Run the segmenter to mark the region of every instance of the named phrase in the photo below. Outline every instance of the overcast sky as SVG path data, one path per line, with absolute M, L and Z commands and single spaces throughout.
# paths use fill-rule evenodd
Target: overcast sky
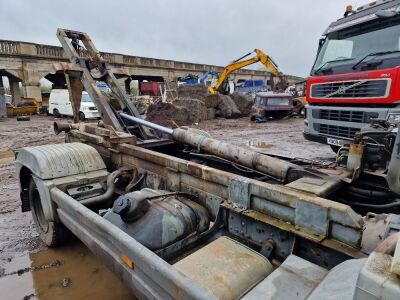
M 8 0 L 0 0 L 0 39 L 18 40 L 55 45 L 59 45 L 55 34 L 57 26 L 87 32 L 101 51 L 209 64 L 224 65 L 257 47 L 272 56 L 284 73 L 301 76 L 307 76 L 314 61 L 318 40 L 329 23 L 343 15 L 346 5 L 352 4 L 357 6 L 369 2 L 365 0 L 354 1 L 350 0 L 236 0 L 130 0 L 112 1 L 40 0 L 30 1 Z

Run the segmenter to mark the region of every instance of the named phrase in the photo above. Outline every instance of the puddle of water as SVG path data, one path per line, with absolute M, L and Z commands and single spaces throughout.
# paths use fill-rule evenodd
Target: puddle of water
M 247 144 L 248 146 L 258 148 L 264 149 L 268 149 L 274 147 L 274 145 L 273 144 L 269 144 L 265 142 L 261 141 L 253 140 L 252 141 L 248 141 Z
M 132 294 L 113 273 L 106 268 L 90 251 L 90 250 L 80 242 L 76 241 L 68 245 L 55 249 L 50 249 L 15 258 L 10 263 L 5 266 L 4 276 L 0 278 L 0 298 L 5 300 L 38 299 L 42 300 L 53 299 L 72 299 L 77 300 L 81 299 L 112 300 L 126 300 L 136 299 Z

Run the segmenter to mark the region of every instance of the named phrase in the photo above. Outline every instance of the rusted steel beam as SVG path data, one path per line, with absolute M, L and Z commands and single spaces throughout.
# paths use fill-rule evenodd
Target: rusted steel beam
M 297 166 L 288 162 L 241 147 L 235 146 L 229 143 L 223 142 L 195 132 L 189 132 L 183 129 L 178 128 L 173 130 L 173 136 L 175 140 L 183 144 L 191 145 L 192 147 L 200 149 L 207 153 L 209 153 L 228 160 L 234 163 L 248 167 L 269 175 L 282 181 L 286 181 L 289 170 L 298 168 Z
M 78 123 L 80 120 L 79 116 L 80 110 L 81 101 L 83 89 L 83 86 L 79 78 L 80 77 L 71 76 L 67 73 L 65 73 L 65 76 L 69 92 L 69 96 L 72 107 L 73 113 L 74 123 Z

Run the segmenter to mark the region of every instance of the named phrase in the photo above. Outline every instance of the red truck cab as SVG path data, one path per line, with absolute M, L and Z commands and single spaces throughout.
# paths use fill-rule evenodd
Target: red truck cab
M 374 118 L 384 119 L 395 123 L 400 121 L 400 83 L 399 79 L 400 65 L 400 0 L 381 0 L 365 5 L 354 10 L 348 6 L 344 17 L 333 23 L 329 26 L 320 42 L 317 57 L 307 82 L 307 101 L 305 127 L 303 133 L 306 139 L 322 143 L 330 144 L 334 150 L 343 145 L 350 143 L 356 133 Z

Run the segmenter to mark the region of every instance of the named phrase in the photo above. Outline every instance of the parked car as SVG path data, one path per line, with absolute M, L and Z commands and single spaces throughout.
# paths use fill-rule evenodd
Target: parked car
M 293 113 L 298 115 L 302 117 L 305 117 L 305 107 L 307 104 L 306 97 L 294 97 L 293 100 Z
M 261 92 L 256 94 L 254 105 L 253 104 L 251 115 L 251 121 L 260 122 L 265 122 L 268 118 L 281 119 L 285 117 L 290 116 L 293 112 L 293 95 L 289 93 L 262 92 Z
M 73 116 L 73 112 L 72 107 L 69 96 L 69 91 L 65 89 L 53 89 L 50 94 L 49 103 L 49 114 L 53 115 L 57 118 L 64 116 Z M 79 115 L 80 120 L 91 119 L 96 118 L 100 118 L 100 114 L 97 109 L 95 105 L 87 92 L 82 92 L 81 103 Z

